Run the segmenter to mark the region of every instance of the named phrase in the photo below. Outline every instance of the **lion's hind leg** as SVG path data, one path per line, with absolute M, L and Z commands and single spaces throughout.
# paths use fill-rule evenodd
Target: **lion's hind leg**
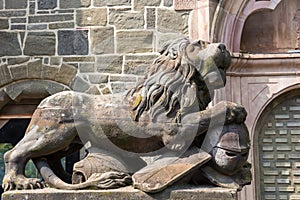
M 39 158 L 49 155 L 53 153 L 61 150 L 67 148 L 76 136 L 77 133 L 73 123 L 65 124 L 59 124 L 54 120 L 52 121 L 48 119 L 47 124 L 49 125 L 46 127 L 42 125 L 46 122 L 41 118 L 38 120 L 32 120 L 23 139 L 11 150 L 6 153 L 4 157 L 5 163 L 5 174 L 2 185 L 5 191 L 9 190 L 20 189 L 27 189 L 44 188 L 45 184 L 41 180 L 33 178 L 29 178 L 25 177 L 24 173 L 26 164 L 30 159 Z

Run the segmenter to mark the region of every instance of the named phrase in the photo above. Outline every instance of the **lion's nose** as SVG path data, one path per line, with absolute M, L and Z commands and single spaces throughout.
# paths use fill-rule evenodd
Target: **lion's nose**
M 227 47 L 223 44 L 219 44 L 218 47 L 221 51 L 222 53 L 225 52 L 226 48 Z

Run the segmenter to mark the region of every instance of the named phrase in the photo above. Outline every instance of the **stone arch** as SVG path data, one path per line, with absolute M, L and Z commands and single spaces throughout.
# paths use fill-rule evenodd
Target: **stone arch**
M 40 58 L 24 58 L 20 59 L 10 58 L 3 58 L 0 67 L 0 128 L 4 126 L 10 119 L 25 118 L 30 119 L 33 112 L 41 100 L 53 94 L 63 91 L 68 90 L 84 92 L 88 92 L 91 87 L 90 84 L 81 77 L 76 67 L 68 64 L 63 63 L 59 65 L 49 65 L 43 64 L 43 60 Z M 21 110 L 27 110 L 25 112 Z
M 282 0 L 263 1 L 249 0 L 240 0 L 238 1 L 221 1 L 218 6 L 214 16 L 213 21 L 211 33 L 212 42 L 221 42 L 225 43 L 229 50 L 233 52 L 239 52 L 240 48 L 240 43 L 243 29 L 246 19 L 250 15 L 254 12 L 259 10 L 266 9 L 274 10 L 277 6 Z
M 90 84 L 81 77 L 76 67 L 72 65 L 64 63 L 56 65 L 51 65 L 43 64 L 43 60 L 41 58 L 37 58 L 11 59 L 7 58 L 6 60 L 2 58 L 2 63 L 0 66 L 0 90 L 2 95 L 4 90 L 4 92 L 13 99 L 17 98 L 18 93 L 22 94 L 22 90 L 26 90 L 31 85 L 33 87 L 35 83 L 39 84 L 41 90 L 42 89 L 48 91 L 49 95 L 53 94 L 58 91 L 69 90 L 84 92 L 88 92 L 90 88 Z
M 32 114 L 41 100 L 51 95 L 62 91 L 69 90 L 84 92 L 88 92 L 90 88 L 90 84 L 81 77 L 76 67 L 68 64 L 50 65 L 43 64 L 43 59 L 39 58 L 2 58 L 0 68 L 0 143 L 8 143 L 15 145 L 23 136 L 31 118 Z M 78 160 L 79 154 L 74 154 L 69 157 L 66 157 L 66 169 L 68 172 L 72 171 L 72 163 Z M 0 188 L 0 194 L 3 192 Z
M 81 91 L 83 92 L 89 88 L 89 84 L 83 81 L 81 77 L 78 77 L 77 68 L 71 65 L 66 64 L 54 65 L 49 65 L 43 64 L 42 58 L 4 58 L 1 60 L 0 71 L 0 127 L 2 127 L 11 119 L 23 118 L 30 119 L 34 110 L 41 100 L 55 93 L 67 90 Z
M 265 104 L 261 110 L 254 125 L 253 148 L 254 159 L 252 162 L 254 168 L 255 174 L 254 180 L 255 182 L 256 199 L 263 199 L 264 195 L 274 196 L 274 199 L 279 197 L 280 191 L 271 191 L 267 192 L 260 186 L 270 186 L 266 190 L 270 190 L 273 183 L 278 185 L 283 184 L 290 191 L 284 191 L 284 193 L 291 192 L 289 193 L 294 193 L 289 185 L 295 184 L 293 180 L 289 176 L 293 173 L 291 168 L 295 165 L 295 159 L 300 159 L 297 157 L 289 157 L 290 163 L 283 161 L 285 161 L 284 152 L 285 156 L 292 155 L 292 151 L 295 151 L 293 144 L 296 143 L 289 132 L 286 131 L 288 125 L 284 124 L 285 125 L 278 124 L 277 126 L 278 121 L 271 123 L 268 121 L 273 119 L 272 117 L 274 110 L 277 111 L 279 106 L 293 106 L 290 101 L 297 97 L 298 99 L 298 105 L 300 101 L 300 84 L 298 83 L 282 90 L 267 102 Z M 272 173 L 268 170 L 268 162 L 261 163 L 263 158 L 264 162 L 269 159 L 275 163 L 271 163 Z M 288 115 L 281 114 L 282 121 L 290 121 L 290 118 L 286 118 Z M 261 183 L 261 179 L 267 179 L 266 184 Z M 287 149 L 277 149 L 281 148 L 281 144 L 287 147 Z M 274 131 L 272 127 L 283 130 L 278 130 Z M 278 117 L 273 117 L 280 119 L 280 114 Z M 275 149 L 271 149 L 273 144 Z M 285 143 L 289 143 L 289 145 L 283 144 Z M 297 198 L 300 194 L 296 194 Z M 266 129 L 267 126 L 270 130 Z M 288 110 L 290 108 L 284 108 Z M 288 134 L 290 136 L 284 136 Z M 276 154 L 272 153 L 276 151 Z M 264 171 L 261 169 L 267 169 Z

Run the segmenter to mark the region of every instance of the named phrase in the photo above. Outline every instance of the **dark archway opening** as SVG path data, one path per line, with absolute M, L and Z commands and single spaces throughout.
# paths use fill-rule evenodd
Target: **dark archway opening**
M 1 109 L 0 114 L 0 182 L 2 185 L 2 181 L 5 171 L 3 156 L 5 152 L 13 147 L 23 138 L 31 119 L 31 116 L 37 106 L 42 99 L 34 99 L 32 100 L 23 100 L 17 103 L 15 102 L 11 102 L 6 105 Z M 79 161 L 79 153 L 75 153 L 69 156 L 68 156 L 63 160 L 65 169 L 68 173 L 72 173 L 74 163 Z M 29 163 L 27 168 L 26 174 L 32 177 L 36 177 L 38 173 L 37 172 L 33 164 L 34 163 Z M 0 200 L 1 200 L 1 194 L 3 193 L 3 189 L 4 188 L 0 187 Z

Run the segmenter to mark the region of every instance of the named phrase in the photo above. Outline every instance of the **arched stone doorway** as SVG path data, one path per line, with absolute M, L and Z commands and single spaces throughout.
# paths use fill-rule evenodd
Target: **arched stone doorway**
M 86 82 L 77 74 L 77 68 L 71 65 L 63 64 L 58 66 L 42 64 L 41 60 L 29 60 L 28 62 L 17 65 L 15 63 L 10 65 L 0 65 L 0 128 L 0 182 L 1 184 L 4 172 L 3 154 L 9 149 L 16 145 L 16 144 L 24 135 L 34 110 L 43 99 L 55 93 L 67 90 L 71 90 L 84 92 L 89 89 L 90 84 Z M 68 172 L 72 172 L 73 163 L 79 159 L 79 154 L 77 153 L 65 159 L 65 167 Z M 33 164 L 29 170 L 32 174 L 36 176 Z M 0 187 L 0 196 L 3 191 L 2 187 Z
M 256 195 L 258 200 L 293 199 L 300 199 L 300 117 L 300 88 L 292 91 L 284 93 L 272 101 L 265 109 L 261 115 L 255 128 L 254 147 L 254 159 L 255 175 Z

